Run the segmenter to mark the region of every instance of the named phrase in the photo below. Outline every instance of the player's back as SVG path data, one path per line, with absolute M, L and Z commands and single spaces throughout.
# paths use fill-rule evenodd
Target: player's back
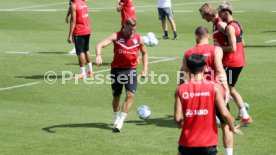
M 137 60 L 139 52 L 140 41 L 140 37 L 141 38 L 139 34 L 135 33 L 129 38 L 128 38 L 124 35 L 123 31 L 119 31 L 118 33 L 117 31 L 117 39 L 113 42 L 114 46 L 114 57 L 113 61 L 111 65 L 112 68 L 136 68 L 137 64 Z
M 81 0 L 76 0 L 72 3 L 76 5 L 76 26 L 74 32 L 75 35 L 86 35 L 91 33 L 91 30 L 89 20 L 89 14 L 87 5 L 85 1 Z
M 122 19 L 121 24 L 124 25 L 125 21 L 127 18 L 131 18 L 136 20 L 136 14 L 133 0 L 121 0 L 120 3 L 121 4 L 123 5 L 123 9 L 121 13 L 121 15 Z
M 193 54 L 200 54 L 205 56 L 206 60 L 206 65 L 205 72 L 204 70 L 205 75 L 210 75 L 211 77 L 211 75 L 215 76 L 215 63 L 214 65 L 215 50 L 216 46 L 215 46 L 208 44 L 205 44 L 201 45 L 197 45 L 189 49 L 185 52 L 185 55 L 186 61 L 190 55 Z M 206 76 L 208 77 L 210 76 Z M 214 78 L 215 80 L 215 77 Z
M 201 147 L 212 146 L 217 145 L 218 141 L 217 128 L 215 114 L 216 116 L 215 109 L 215 99 L 214 84 L 209 83 L 204 80 L 194 82 L 190 80 L 186 83 L 179 86 L 178 90 L 178 94 L 180 97 L 183 113 L 184 123 L 179 141 L 179 145 L 186 147 Z

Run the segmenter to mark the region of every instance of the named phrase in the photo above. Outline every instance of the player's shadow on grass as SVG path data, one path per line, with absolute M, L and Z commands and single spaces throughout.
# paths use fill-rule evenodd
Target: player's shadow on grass
M 103 62 L 101 66 L 110 66 L 112 64 L 110 63 Z M 79 64 L 77 63 L 66 63 L 66 65 L 68 65 L 79 66 Z M 91 63 L 94 65 L 96 65 L 96 63 L 94 62 Z
M 275 48 L 276 46 L 276 45 L 247 45 L 244 47 L 249 48 Z
M 165 117 L 161 118 L 151 118 L 144 120 L 128 120 L 124 122 L 127 123 L 133 123 L 137 125 L 154 125 L 160 127 L 175 128 L 176 128 L 176 126 L 174 122 L 173 117 L 172 115 L 166 115 Z
M 61 128 L 97 128 L 102 129 L 111 130 L 113 129 L 110 124 L 102 123 L 82 123 L 78 124 L 68 124 L 56 125 L 48 127 L 42 128 L 42 130 L 44 130 L 46 132 L 51 133 L 55 133 L 54 129 Z
M 268 30 L 266 31 L 262 31 L 262 33 L 276 33 L 276 31 L 272 30 Z
M 30 76 L 15 76 L 15 78 L 19 78 L 30 79 L 44 79 L 44 75 L 32 75 Z M 56 77 L 57 79 L 61 79 L 62 77 L 62 75 L 57 75 Z

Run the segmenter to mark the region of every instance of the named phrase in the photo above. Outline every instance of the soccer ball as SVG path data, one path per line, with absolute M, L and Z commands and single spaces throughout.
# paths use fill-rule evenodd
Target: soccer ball
M 158 40 L 155 38 L 154 38 L 150 40 L 150 46 L 157 46 L 158 44 Z
M 137 114 L 140 119 L 146 119 L 150 118 L 151 114 L 151 110 L 148 106 L 144 105 L 140 105 L 142 106 L 139 106 L 137 110 Z
M 248 103 L 244 102 L 244 107 L 245 105 L 246 110 L 249 110 L 250 106 Z
M 148 37 L 147 36 L 143 36 L 143 40 L 145 45 L 149 45 L 150 43 L 150 41 Z
M 155 38 L 155 34 L 151 32 L 149 32 L 148 34 L 147 32 L 147 36 L 150 40 Z

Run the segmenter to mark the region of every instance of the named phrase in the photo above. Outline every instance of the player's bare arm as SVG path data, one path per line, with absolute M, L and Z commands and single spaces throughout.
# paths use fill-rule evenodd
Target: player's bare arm
M 174 120 L 178 127 L 181 128 L 182 126 L 182 121 L 181 117 L 182 113 L 182 107 L 180 99 L 177 93 L 178 92 L 176 89 L 175 94 L 175 98 L 174 113 Z
M 227 27 L 226 30 L 227 35 L 229 39 L 229 45 L 231 45 L 227 47 L 223 46 L 220 48 L 222 48 L 224 52 L 235 52 L 237 50 L 236 41 L 235 31 L 234 27 L 230 25 L 230 26 Z
M 99 67 L 102 63 L 102 58 L 101 54 L 102 52 L 102 48 L 104 48 L 110 44 L 114 41 L 116 40 L 116 33 L 115 33 L 111 35 L 107 38 L 102 41 L 96 45 L 96 50 L 95 48 L 96 52 L 96 63 Z
M 220 113 L 223 118 L 223 119 L 226 123 L 227 124 L 229 125 L 230 131 L 231 131 L 236 134 L 242 135 L 243 134 L 241 130 L 238 129 L 238 127 L 235 127 L 233 121 L 234 123 L 234 119 L 233 117 L 228 110 L 224 103 L 224 102 L 221 91 L 219 89 L 216 83 L 215 88 L 215 105 L 218 109 Z
M 73 35 L 73 32 L 75 28 L 76 24 L 76 5 L 72 4 L 70 8 L 71 10 L 71 15 L 70 28 L 68 38 L 68 42 L 71 43 L 73 42 L 73 37 L 72 39 Z
M 185 71 L 188 75 L 188 68 L 186 62 L 186 58 L 184 54 L 183 59 L 182 66 L 180 70 L 179 79 L 179 83 L 181 84 L 185 83 L 185 73 L 184 73 Z
M 143 38 L 141 36 L 140 38 L 140 45 L 139 49 L 140 47 L 140 51 L 142 54 L 142 58 L 143 66 L 142 77 L 146 77 L 148 72 L 148 53 L 145 45 L 144 44 Z
M 227 103 L 229 101 L 230 95 L 229 87 L 227 83 L 227 76 L 225 70 L 224 70 L 222 62 L 223 54 L 222 48 L 218 47 L 216 47 L 214 57 L 214 62 L 216 74 L 218 75 L 219 82 L 221 83 L 225 90 L 226 95 L 225 99 L 225 103 Z
M 228 24 L 224 22 L 220 22 L 219 24 L 218 22 L 218 29 L 219 31 L 224 33 L 225 31 L 225 29 L 227 25 Z
M 118 0 L 116 7 L 117 7 L 117 12 L 121 12 L 123 9 L 123 3 L 121 3 L 121 0 Z
M 66 18 L 66 22 L 68 25 L 69 21 L 69 18 L 71 14 L 71 5 L 70 5 L 67 12 Z

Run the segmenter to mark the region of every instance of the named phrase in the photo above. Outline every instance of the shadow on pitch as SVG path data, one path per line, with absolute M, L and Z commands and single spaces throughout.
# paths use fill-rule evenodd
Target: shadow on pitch
M 275 48 L 276 46 L 276 45 L 247 45 L 244 47 L 249 48 Z
M 262 33 L 276 33 L 276 31 L 272 30 L 268 30 L 266 31 L 262 31 Z
M 110 63 L 103 62 L 101 66 L 110 66 L 112 64 Z M 79 66 L 79 64 L 77 63 L 66 63 L 66 65 Z M 91 63 L 94 65 L 96 65 L 96 63 L 94 62 Z
M 31 76 L 15 76 L 15 78 L 19 78 L 30 79 L 44 79 L 44 75 L 33 75 Z M 57 75 L 56 77 L 57 79 L 61 79 L 62 77 L 62 75 Z
M 151 118 L 144 120 L 128 120 L 124 122 L 127 123 L 133 123 L 137 125 L 152 125 L 160 127 L 175 128 L 176 128 L 176 126 L 174 122 L 173 117 L 172 115 L 166 115 L 165 117 L 161 118 Z
M 44 130 L 46 132 L 51 133 L 55 133 L 54 129 L 61 128 L 96 128 L 109 130 L 113 130 L 113 129 L 110 124 L 102 123 L 82 123 L 78 124 L 68 124 L 56 125 L 48 127 L 42 128 L 42 130 Z

